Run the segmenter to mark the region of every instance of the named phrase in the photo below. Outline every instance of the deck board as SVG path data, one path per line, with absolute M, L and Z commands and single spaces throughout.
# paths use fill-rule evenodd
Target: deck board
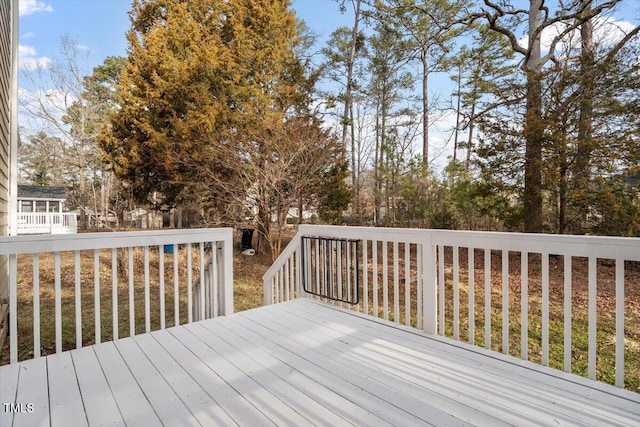
M 408 389 L 402 384 L 391 377 L 385 375 L 384 371 L 366 362 L 359 364 L 344 358 L 327 349 L 330 344 L 330 340 L 316 340 L 316 331 L 295 330 L 295 334 L 290 334 L 278 319 L 271 316 L 263 318 L 259 315 L 257 319 L 252 318 L 248 327 L 256 330 L 280 346 L 305 355 L 307 363 L 313 364 L 327 372 L 332 372 L 350 382 L 355 386 L 384 401 L 393 407 L 388 412 L 395 415 L 399 410 L 418 419 L 418 422 L 424 423 L 428 422 L 434 425 L 459 424 L 461 420 L 452 414 L 442 409 L 432 400 L 426 398 L 415 388 Z M 388 421 L 393 422 L 393 418 Z
M 306 352 L 299 352 L 278 344 L 276 334 L 271 335 L 260 329 L 251 321 L 244 322 L 241 315 L 226 319 L 221 323 L 245 337 L 270 354 L 281 364 L 288 366 L 293 370 L 321 384 L 329 394 L 335 394 L 338 399 L 343 399 L 356 405 L 389 425 L 417 425 L 420 420 L 416 417 L 402 411 L 387 401 L 379 397 L 369 389 L 364 388 L 355 383 L 354 379 L 341 376 L 340 367 L 333 366 L 331 371 L 314 362 L 316 358 Z M 354 424 L 369 425 L 380 425 L 380 422 L 370 424 L 360 423 L 358 419 L 346 415 L 345 420 Z M 247 350 L 251 351 L 252 344 Z
M 16 396 L 19 376 L 20 364 L 15 363 L 4 366 L 0 369 L 0 402 L 3 406 L 0 410 L 0 427 L 11 427 L 13 420 L 13 414 L 7 411 L 4 407 L 5 404 L 17 402 L 17 394 Z
M 115 401 L 120 411 L 123 420 L 126 425 L 141 425 L 153 427 L 162 425 L 159 419 L 148 400 L 139 386 L 121 355 L 113 342 L 107 342 L 94 347 L 95 353 L 104 374 L 107 379 Z
M 392 329 L 376 327 L 375 323 L 356 315 L 341 319 L 339 324 L 331 320 L 331 312 L 315 311 L 303 313 L 298 307 L 286 306 L 280 310 L 278 321 L 288 325 L 315 327 L 313 337 L 318 335 L 336 338 L 326 346 L 332 347 L 341 358 L 372 361 L 383 365 L 382 370 L 420 387 L 425 387 L 443 394 L 457 403 L 469 404 L 483 412 L 499 417 L 505 422 L 510 424 L 527 421 L 551 424 L 586 423 L 604 424 L 629 421 L 628 417 L 611 410 L 611 405 L 627 411 L 638 410 L 638 403 L 620 399 L 605 393 L 599 393 L 594 402 L 594 390 L 577 385 L 571 381 L 557 381 L 556 371 L 532 365 L 523 370 L 519 359 L 493 353 L 479 360 L 475 351 L 448 351 L 448 345 L 434 347 L 429 344 L 424 335 L 411 333 L 398 336 Z M 349 330 L 358 330 L 351 338 L 354 342 L 347 345 L 340 341 L 340 335 Z M 410 376 L 399 370 L 403 362 L 409 363 Z M 465 411 L 458 405 L 455 413 L 462 415 Z M 455 342 L 454 350 L 459 350 L 459 343 Z M 350 355 L 350 349 L 357 354 Z
M 86 416 L 84 416 L 84 407 L 76 375 L 72 358 L 70 352 L 64 352 L 47 357 L 47 365 L 51 422 L 51 426 L 62 427 L 88 426 L 88 422 Z
M 353 416 L 358 422 L 352 424 L 361 424 L 382 426 L 386 424 L 379 418 L 348 400 L 348 395 L 344 397 L 337 394 L 314 379 L 312 375 L 306 375 L 294 368 L 294 364 L 287 364 L 278 359 L 265 348 L 256 346 L 242 334 L 238 335 L 234 328 L 227 329 L 218 322 L 209 322 L 205 325 L 198 323 L 199 327 L 211 332 L 216 337 L 227 342 L 239 353 L 251 358 L 260 368 L 284 381 L 300 395 L 299 399 L 307 398 L 304 402 L 305 411 L 322 410 L 322 420 L 335 425 L 344 423 L 348 416 Z
M 225 333 L 219 330 L 216 334 L 199 324 L 193 324 L 188 326 L 189 331 L 212 348 L 215 348 L 217 353 L 228 360 L 242 371 L 242 375 L 252 378 L 262 387 L 271 391 L 279 400 L 288 405 L 305 419 L 305 424 L 310 423 L 314 425 L 325 423 L 332 425 L 337 425 L 344 422 L 342 418 L 326 410 L 322 405 L 298 390 L 269 370 L 260 365 L 246 354 L 236 349 L 228 343 L 230 333 Z
M 461 420 L 495 426 L 504 425 L 523 420 L 515 414 L 507 419 L 501 421 L 492 415 L 496 408 L 512 408 L 515 403 L 515 399 L 509 402 L 502 401 L 491 411 L 483 411 L 479 403 L 488 397 L 474 391 L 465 393 L 460 387 L 449 387 L 440 385 L 442 372 L 436 371 L 433 365 L 422 365 L 415 363 L 415 359 L 404 357 L 401 353 L 378 347 L 373 351 L 353 343 L 359 341 L 360 330 L 350 329 L 344 332 L 330 333 L 331 329 L 318 323 L 284 315 L 275 320 L 283 328 L 287 328 L 297 333 L 309 345 L 318 347 L 320 358 L 331 358 L 349 371 L 357 372 L 366 378 L 375 380 L 381 387 L 385 387 L 400 395 L 400 401 L 411 402 L 412 406 L 405 405 L 401 407 L 425 421 L 435 421 L 438 426 L 450 421 L 451 413 Z M 313 328 L 313 338 L 321 337 L 321 341 L 316 341 L 303 334 L 306 328 Z
M 20 412 L 14 413 L 13 426 L 17 427 L 24 426 L 30 427 L 43 426 L 47 426 L 50 424 L 47 379 L 47 358 L 38 358 L 26 366 L 21 366 L 18 381 L 16 402 L 21 405 Z M 33 406 L 30 409 L 29 404 Z
M 228 384 L 203 360 L 186 347 L 169 331 L 160 331 L 152 334 L 183 368 L 216 403 L 228 416 L 232 422 L 242 425 L 269 425 L 268 419 L 258 412 L 241 396 Z M 229 418 L 225 417 L 220 419 L 220 425 L 228 425 Z
M 640 395 L 445 338 L 425 335 L 420 331 L 309 300 L 302 299 L 173 328 L 0 367 L 0 396 L 5 402 L 33 403 L 34 411 L 17 413 L 0 411 L 0 426 L 11 425 L 252 425 L 369 425 L 595 425 L 639 426 L 640 422 Z
M 170 382 L 164 377 L 162 371 L 155 366 L 143 350 L 133 338 L 117 340 L 115 344 L 149 402 L 164 425 L 174 425 L 195 426 L 200 425 L 193 414 L 187 407 Z M 169 371 L 165 375 L 181 375 L 178 371 Z M 189 398 L 188 394 L 185 398 Z
M 634 393 L 519 359 L 459 342 L 439 337 L 428 336 L 405 327 L 395 326 L 410 332 L 405 334 L 394 333 L 388 328 L 382 328 L 355 312 L 349 318 L 341 319 L 340 324 L 332 323 L 333 327 L 342 328 L 351 323 L 359 330 L 356 338 L 360 339 L 386 337 L 386 344 L 401 353 L 410 350 L 414 359 L 423 361 L 434 360 L 440 364 L 439 370 L 459 374 L 458 382 L 467 384 L 470 380 L 483 386 L 497 388 L 498 391 L 508 389 L 539 406 L 545 407 L 552 403 L 555 411 L 563 401 L 571 409 L 578 409 L 589 412 L 592 417 L 595 411 L 602 410 L 610 416 L 612 407 L 627 412 L 640 411 L 640 395 Z M 316 323 L 325 324 L 331 321 L 330 313 L 323 311 L 308 312 L 303 321 L 310 319 Z M 282 312 L 291 312 L 292 307 L 284 306 Z M 428 341 L 436 341 L 440 345 L 431 345 Z M 455 371 L 449 365 L 456 361 Z M 292 312 L 299 315 L 299 311 Z
M 302 416 L 275 396 L 269 389 L 265 388 L 253 378 L 246 375 L 231 362 L 230 358 L 226 358 L 218 352 L 214 343 L 210 346 L 188 331 L 191 327 L 185 326 L 186 333 L 174 334 L 181 342 L 202 360 L 226 382 L 234 391 L 245 399 L 257 410 L 275 425 L 281 425 L 288 422 L 294 425 L 310 425 Z
M 154 336 L 147 334 L 134 337 L 136 342 L 144 352 L 154 366 L 163 377 L 183 403 L 190 413 L 194 415 L 197 421 L 192 424 L 211 425 L 213 421 L 221 421 L 230 422 L 230 417 L 229 419 L 223 411 L 217 411 L 218 407 L 211 397 L 188 375 L 186 375 L 184 370 L 159 343 Z M 165 424 L 175 422 L 171 420 L 167 420 Z
M 80 389 L 86 417 L 88 421 L 89 425 L 103 425 L 124 426 L 125 424 L 106 378 L 94 351 L 101 349 L 101 345 L 96 346 L 86 347 L 71 351 L 72 358 L 74 363 L 76 375 Z M 77 416 L 82 416 L 82 414 L 77 414 Z

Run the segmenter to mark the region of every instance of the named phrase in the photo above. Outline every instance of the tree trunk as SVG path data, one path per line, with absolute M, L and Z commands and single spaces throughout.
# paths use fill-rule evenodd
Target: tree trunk
M 461 84 L 462 66 L 458 66 L 457 89 L 457 96 L 456 119 L 456 124 L 454 132 L 454 141 L 453 162 L 455 166 L 457 159 L 457 154 L 459 133 L 460 121 L 461 111 L 460 113 L 461 103 Z
M 378 102 L 376 114 L 376 136 L 374 162 L 374 226 L 380 226 L 380 217 L 381 205 L 380 190 L 381 188 L 380 183 L 381 179 L 380 175 L 381 155 L 381 136 L 379 119 L 380 121 L 380 106 Z
M 576 175 L 584 179 L 588 179 L 589 156 L 591 151 L 591 147 L 593 108 L 594 84 L 593 79 L 594 57 L 593 24 L 590 19 L 585 21 L 581 25 L 581 40 L 582 48 L 581 57 L 580 108 L 580 112 L 578 128 L 578 151 L 576 161 Z M 583 0 L 587 11 L 591 9 L 591 0 Z
M 538 233 L 542 231 L 542 147 L 544 139 L 544 122 L 542 116 L 542 67 L 540 34 L 536 32 L 541 24 L 541 12 L 542 0 L 531 0 L 529 12 L 529 38 L 530 42 L 529 55 L 525 64 L 525 69 L 527 81 L 526 90 L 526 108 L 524 129 L 525 139 L 525 177 L 523 201 L 524 205 L 524 231 L 530 233 Z
M 471 156 L 473 145 L 473 136 L 475 121 L 475 117 L 476 101 L 474 100 L 471 106 L 470 116 L 468 128 L 469 128 L 467 147 L 466 159 L 465 164 L 465 171 L 469 171 L 471 160 Z
M 361 0 L 356 1 L 354 23 L 352 30 L 352 36 L 349 54 L 347 61 L 347 74 L 345 92 L 344 110 L 342 120 L 342 135 L 341 140 L 342 160 L 346 161 L 346 147 L 347 143 L 348 127 L 351 126 L 351 166 L 352 188 L 352 193 L 353 211 L 357 211 L 357 194 L 355 156 L 355 142 L 353 136 L 353 117 L 352 108 L 353 110 L 352 89 L 353 69 L 355 60 L 358 32 L 358 28 L 360 16 Z
M 388 159 L 389 155 L 388 151 L 386 134 L 387 112 L 386 85 L 383 83 L 382 93 L 381 110 L 380 139 L 380 167 L 384 167 L 385 200 L 386 204 L 385 209 L 385 223 L 389 214 L 388 179 Z M 379 181 L 379 192 L 382 197 L 382 187 L 383 183 L 381 178 Z
M 79 166 L 79 175 L 78 202 L 81 215 L 80 218 L 80 229 L 86 232 L 88 223 L 86 212 L 86 208 L 88 203 L 87 197 L 86 178 L 86 173 L 85 159 L 83 155 L 78 158 Z
M 429 161 L 429 139 L 428 135 L 429 123 L 429 119 L 428 115 L 429 111 L 428 100 L 428 54 L 427 56 L 426 45 L 421 52 L 422 70 L 423 74 L 422 77 L 422 92 L 423 126 L 423 162 L 426 169 L 428 169 Z
M 263 206 L 259 206 L 258 211 L 258 219 L 257 223 L 258 239 L 256 247 L 256 252 L 260 252 L 267 247 L 271 250 L 271 221 L 270 214 L 269 210 L 264 208 Z
M 538 233 L 542 231 L 542 149 L 544 138 L 544 123 L 542 119 L 542 94 L 541 73 L 530 70 L 527 74 L 527 102 L 524 131 L 525 135 L 525 177 L 523 201 L 524 205 L 524 231 L 528 233 Z
M 594 57 L 593 24 L 589 18 L 581 24 L 581 46 L 582 50 L 581 54 L 580 87 L 580 104 L 577 141 L 577 152 L 575 162 L 575 170 L 574 174 L 575 180 L 574 187 L 579 193 L 586 188 L 590 178 L 589 167 L 589 161 L 593 146 L 592 132 L 594 85 Z M 582 0 L 585 12 L 588 13 L 591 9 L 592 0 Z M 583 208 L 580 214 L 580 227 L 585 227 L 586 213 Z
M 355 132 L 353 124 L 354 123 L 353 110 L 351 105 L 350 112 L 350 122 L 351 124 L 350 128 L 351 138 L 351 152 L 352 186 L 352 215 L 358 217 L 360 212 L 359 201 L 359 187 L 358 182 L 359 178 L 358 169 L 356 161 L 356 149 Z
M 564 158 L 561 167 L 559 187 L 559 196 L 558 219 L 558 234 L 565 234 L 567 226 L 567 192 L 568 188 L 567 183 L 567 172 L 565 159 Z

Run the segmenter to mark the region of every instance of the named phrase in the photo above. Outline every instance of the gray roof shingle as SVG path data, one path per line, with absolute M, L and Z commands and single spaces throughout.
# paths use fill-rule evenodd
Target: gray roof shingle
M 56 187 L 40 186 L 26 185 L 18 184 L 18 199 L 35 199 L 58 200 L 66 200 L 66 191 L 64 187 Z

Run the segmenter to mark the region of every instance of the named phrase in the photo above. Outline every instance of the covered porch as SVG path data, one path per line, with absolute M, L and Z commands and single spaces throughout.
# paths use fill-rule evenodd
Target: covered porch
M 57 187 L 26 185 L 19 184 L 17 187 L 17 200 L 16 231 L 14 234 L 20 235 L 31 234 L 58 234 L 77 233 L 77 220 L 76 213 L 64 212 L 64 206 L 66 199 L 66 190 L 62 187 Z

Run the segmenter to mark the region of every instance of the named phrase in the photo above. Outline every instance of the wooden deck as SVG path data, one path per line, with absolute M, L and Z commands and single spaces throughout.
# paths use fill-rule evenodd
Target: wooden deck
M 300 299 L 249 311 L 0 367 L 0 426 L 43 425 L 62 426 L 89 425 L 170 426 L 223 425 L 257 426 L 354 425 L 378 426 L 445 425 L 640 425 L 640 395 L 442 338 L 305 299 Z

